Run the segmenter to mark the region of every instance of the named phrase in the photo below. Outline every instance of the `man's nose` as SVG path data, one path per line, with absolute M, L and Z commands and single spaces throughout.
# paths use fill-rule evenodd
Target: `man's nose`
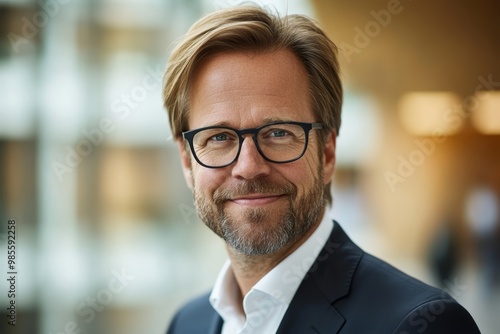
M 270 162 L 266 161 L 262 155 L 260 154 L 252 137 L 250 136 L 243 137 L 244 138 L 239 156 L 237 160 L 232 167 L 232 174 L 234 177 L 246 179 L 252 179 L 268 175 L 271 169 Z

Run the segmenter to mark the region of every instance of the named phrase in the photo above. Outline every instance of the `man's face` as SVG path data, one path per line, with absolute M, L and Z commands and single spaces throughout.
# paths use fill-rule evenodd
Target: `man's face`
M 312 130 L 309 135 L 309 144 L 304 156 L 297 161 L 281 164 L 268 162 L 259 153 L 251 137 L 245 136 L 238 160 L 227 167 L 213 169 L 200 166 L 184 148 L 184 144 L 179 142 L 185 175 L 194 194 L 197 211 L 204 223 L 220 236 L 236 251 L 248 255 L 270 254 L 300 242 L 311 228 L 320 221 L 324 206 L 323 188 L 330 180 L 333 173 L 335 158 L 335 137 L 330 134 L 324 147 L 319 147 L 319 130 Z M 188 124 L 190 130 L 215 125 L 223 125 L 238 129 L 253 128 L 276 121 L 316 122 L 309 98 L 307 73 L 300 62 L 290 51 L 282 50 L 277 52 L 260 54 L 234 53 L 219 54 L 203 61 L 194 75 L 191 88 Z

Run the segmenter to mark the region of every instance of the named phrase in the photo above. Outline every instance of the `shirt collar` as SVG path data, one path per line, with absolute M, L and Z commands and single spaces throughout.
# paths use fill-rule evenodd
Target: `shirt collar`
M 266 294 L 279 301 L 284 304 L 289 305 L 295 293 L 306 274 L 316 259 L 327 240 L 333 229 L 333 221 L 325 214 L 320 224 L 310 237 L 298 248 L 269 272 L 260 280 L 252 288 L 245 298 L 256 291 Z M 237 297 L 240 292 L 232 270 L 230 261 L 228 259 L 219 273 L 209 299 L 211 304 L 217 311 L 223 319 L 238 314 L 236 304 L 239 301 Z
M 275 298 L 288 305 L 291 301 L 297 289 L 324 246 L 333 228 L 333 221 L 325 215 L 320 224 L 310 237 L 298 248 L 275 267 L 259 281 L 255 285 L 251 290 L 257 290 L 265 293 Z

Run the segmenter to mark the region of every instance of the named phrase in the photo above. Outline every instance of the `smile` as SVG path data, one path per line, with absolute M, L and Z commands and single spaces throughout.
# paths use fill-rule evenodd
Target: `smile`
M 279 195 L 259 194 L 251 194 L 253 195 L 248 195 L 236 198 L 234 198 L 230 200 L 229 201 L 239 205 L 252 206 L 259 206 L 272 203 L 284 197 L 284 195 Z

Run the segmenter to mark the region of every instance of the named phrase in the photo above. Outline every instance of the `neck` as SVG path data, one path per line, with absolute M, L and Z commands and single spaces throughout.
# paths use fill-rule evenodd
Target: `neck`
M 321 220 L 319 220 L 316 224 L 311 227 L 308 232 L 299 239 L 287 245 L 278 251 L 272 254 L 258 255 L 246 255 L 238 252 L 229 246 L 227 246 L 228 255 L 231 261 L 231 265 L 233 272 L 241 293 L 241 303 L 243 298 L 258 281 L 268 273 L 277 265 L 292 253 L 306 241 L 314 232 L 319 225 Z

